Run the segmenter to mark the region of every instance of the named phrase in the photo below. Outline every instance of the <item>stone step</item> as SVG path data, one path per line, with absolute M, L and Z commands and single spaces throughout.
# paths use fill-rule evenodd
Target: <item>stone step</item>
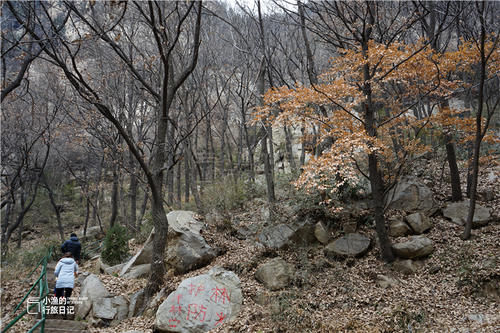
M 87 323 L 78 321 L 58 319 L 46 319 L 45 326 L 45 333 L 80 333 L 87 332 Z

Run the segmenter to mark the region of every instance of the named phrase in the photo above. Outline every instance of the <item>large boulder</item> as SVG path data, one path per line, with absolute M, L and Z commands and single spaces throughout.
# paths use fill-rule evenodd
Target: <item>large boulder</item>
M 79 295 L 82 299 L 80 303 L 76 306 L 75 317 L 83 319 L 88 315 L 93 303 L 96 299 L 110 296 L 111 295 L 96 275 L 91 274 L 83 281 Z
M 214 328 L 222 325 L 227 321 L 231 321 L 235 319 L 240 310 L 242 302 L 242 295 L 239 278 L 232 272 L 215 267 L 206 274 L 200 275 L 184 280 L 175 291 L 170 294 L 167 298 L 159 307 L 156 313 L 155 324 L 155 330 L 162 332 L 206 332 Z
M 216 257 L 216 251 L 208 245 L 201 235 L 192 233 L 183 233 L 169 241 L 167 253 L 167 263 L 175 269 L 176 273 L 181 274 L 204 266 L 210 263 L 211 260 Z
M 270 248 L 277 249 L 283 248 L 284 246 L 289 244 L 291 238 L 294 234 L 295 231 L 292 228 L 292 227 L 286 224 L 280 224 L 272 226 L 266 227 L 258 236 L 258 241 L 265 246 Z
M 421 235 L 417 236 L 410 236 L 408 241 L 399 243 L 393 245 L 393 250 L 395 254 L 399 257 L 403 258 L 410 259 L 418 258 L 427 256 L 434 251 L 433 242 L 428 238 L 424 236 Z
M 94 318 L 98 318 L 102 319 L 109 320 L 111 321 L 115 316 L 117 312 L 117 309 L 112 306 L 112 298 L 107 297 L 105 298 L 99 298 L 94 300 L 92 306 L 92 315 Z
M 387 204 L 388 208 L 403 210 L 409 212 L 421 212 L 427 215 L 432 215 L 436 210 L 436 206 L 433 199 L 433 194 L 430 188 L 428 187 L 419 180 L 415 178 L 407 178 L 402 180 L 387 194 Z
M 93 301 L 92 308 L 92 318 L 91 322 L 100 324 L 111 325 L 117 324 L 128 317 L 129 307 L 129 302 L 125 296 L 119 295 L 120 296 L 98 298 Z
M 153 242 L 155 235 L 155 230 L 154 227 L 143 246 L 135 255 L 122 266 L 119 275 L 122 276 L 128 273 L 132 266 L 151 263 L 153 250 Z
M 451 203 L 443 209 L 443 216 L 449 219 L 454 223 L 460 225 L 464 225 L 466 221 L 470 204 L 469 198 L 465 200 L 458 202 Z M 491 218 L 490 209 L 476 204 L 472 224 L 474 228 L 480 227 L 487 224 Z
M 166 258 L 166 262 L 175 269 L 176 273 L 182 274 L 191 270 L 205 266 L 216 256 L 216 251 L 210 247 L 202 236 L 203 223 L 195 219 L 195 213 L 190 211 L 171 211 L 167 216 L 169 226 Z M 122 268 L 120 272 L 120 276 L 134 277 L 138 274 L 126 275 L 131 271 L 134 266 L 142 266 L 136 269 L 136 273 L 148 274 L 146 265 L 151 263 L 153 248 L 153 243 L 155 235 L 155 230 L 153 229 L 142 249 L 127 262 Z
M 166 257 L 167 263 L 175 269 L 176 273 L 181 274 L 204 266 L 210 263 L 211 260 L 216 257 L 216 251 L 207 244 L 201 234 L 203 227 L 203 223 L 195 219 L 195 213 L 190 211 L 173 211 L 166 215 L 169 222 L 168 248 Z
M 329 244 L 325 247 L 324 252 L 326 257 L 358 257 L 364 255 L 368 250 L 372 241 L 367 237 L 358 233 L 351 233 L 343 236 L 337 239 Z
M 134 279 L 144 278 L 148 276 L 151 271 L 151 264 L 143 264 L 141 265 L 133 266 L 130 270 L 130 271 L 123 275 L 123 278 Z
M 293 265 L 289 264 L 281 258 L 275 258 L 259 266 L 255 273 L 255 277 L 259 282 L 263 283 L 266 288 L 272 290 L 278 290 L 285 287 L 289 284 L 292 279 L 295 272 Z
M 301 245 L 306 245 L 316 241 L 315 232 L 315 226 L 310 220 L 302 220 L 300 221 L 296 220 L 289 223 L 283 223 L 266 227 L 262 231 L 257 237 L 259 243 L 269 248 L 276 249 L 280 249 L 293 243 Z
M 406 221 L 413 231 L 417 234 L 421 234 L 430 229 L 432 225 L 429 217 L 419 212 L 418 212 L 406 216 Z

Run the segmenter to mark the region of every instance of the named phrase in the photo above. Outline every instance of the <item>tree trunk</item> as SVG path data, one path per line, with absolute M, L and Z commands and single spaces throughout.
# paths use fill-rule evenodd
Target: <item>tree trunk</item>
M 116 221 L 118 214 L 118 209 L 119 203 L 118 205 L 119 197 L 119 178 L 118 167 L 117 163 L 114 163 L 112 172 L 113 176 L 112 188 L 111 201 L 111 215 L 109 224 L 111 229 L 113 227 Z
M 43 176 L 45 187 L 47 190 L 49 197 L 50 202 L 55 212 L 57 221 L 58 229 L 61 241 L 64 241 L 65 237 L 64 236 L 64 232 L 60 214 L 60 206 L 57 205 L 52 189 L 49 185 L 44 176 Z
M 301 153 L 299 163 L 300 163 L 300 167 L 303 167 L 305 163 L 305 151 L 306 149 L 304 137 L 305 133 L 305 129 L 303 126 L 301 129 L 302 138 L 301 147 Z
M 132 172 L 130 176 L 129 200 L 130 204 L 130 210 L 129 223 L 131 227 L 135 230 L 137 227 L 137 202 L 138 180 L 136 174 L 135 176 L 136 169 L 132 167 Z
M 184 140 L 184 162 L 185 166 L 184 170 L 185 191 L 185 201 L 187 204 L 190 200 L 191 174 L 191 151 L 190 149 L 188 140 Z M 196 172 L 195 168 L 193 168 L 195 171 Z
M 85 238 L 88 227 L 88 223 L 90 218 L 90 199 L 88 196 L 86 199 L 86 212 L 84 226 L 84 231 L 83 233 Z
M 139 229 L 141 224 L 142 226 L 142 222 L 147 208 L 147 204 L 149 199 L 149 194 L 147 190 L 144 191 L 144 196 L 143 201 L 141 205 L 140 213 L 138 221 L 138 227 Z
M 179 210 L 182 206 L 182 163 L 180 160 L 177 164 L 176 179 L 176 200 L 179 206 Z M 184 164 L 186 164 L 185 157 L 184 158 Z
M 484 100 L 486 75 L 486 63 L 487 61 L 485 53 L 486 27 L 485 26 L 486 22 L 484 17 L 485 3 L 478 4 L 475 5 L 479 13 L 481 25 L 480 44 L 480 57 L 481 61 L 480 68 L 480 78 L 478 96 L 478 110 L 476 114 L 476 126 L 472 164 L 472 171 L 470 195 L 470 203 L 463 236 L 463 239 L 469 239 L 471 235 L 472 223 L 474 215 L 477 196 L 477 190 L 479 167 L 480 148 L 482 139 L 487 129 L 486 127 L 483 134 L 482 127 L 482 117 Z
M 368 156 L 369 176 L 372 192 L 372 200 L 375 212 L 375 218 L 376 230 L 379 241 L 382 257 L 387 262 L 391 262 L 395 260 L 390 239 L 389 239 L 385 223 L 384 208 L 384 187 L 383 178 L 378 163 L 376 152 L 371 152 Z M 365 101 L 363 106 L 365 119 L 365 129 L 368 135 L 372 137 L 377 137 L 377 132 L 375 114 L 372 98 L 370 67 L 369 63 L 363 64 L 363 76 L 364 80 L 363 91 Z M 362 54 L 364 59 L 367 59 L 369 37 L 371 34 L 372 27 L 375 22 L 374 14 L 373 3 L 368 3 L 369 9 L 368 26 L 363 37 L 362 46 Z
M 290 165 L 291 172 L 295 174 L 297 170 L 297 167 L 293 153 L 292 144 L 292 136 L 288 127 L 285 124 L 284 128 L 285 136 L 285 147 L 287 155 L 287 158 Z
M 462 194 L 460 182 L 460 177 L 459 170 L 457 164 L 457 160 L 455 151 L 455 147 L 449 134 L 445 134 L 446 146 L 447 158 L 450 171 L 450 178 L 452 190 L 452 201 L 456 202 L 462 200 Z

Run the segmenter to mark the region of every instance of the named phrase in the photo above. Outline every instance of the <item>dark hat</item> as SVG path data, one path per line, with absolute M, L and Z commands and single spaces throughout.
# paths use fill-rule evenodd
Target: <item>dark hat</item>
M 74 233 L 71 233 L 70 237 L 76 237 L 78 236 Z

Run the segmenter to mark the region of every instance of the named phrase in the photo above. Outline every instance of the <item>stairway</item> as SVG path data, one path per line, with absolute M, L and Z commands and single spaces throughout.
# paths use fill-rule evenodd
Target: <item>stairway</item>
M 45 333 L 82 333 L 87 332 L 87 323 L 85 322 L 74 321 L 74 314 L 67 315 L 67 318 L 62 315 L 52 314 L 47 314 L 45 324 Z M 49 290 L 49 297 L 54 296 L 55 278 L 54 272 L 57 262 L 51 262 L 47 264 L 47 279 Z

